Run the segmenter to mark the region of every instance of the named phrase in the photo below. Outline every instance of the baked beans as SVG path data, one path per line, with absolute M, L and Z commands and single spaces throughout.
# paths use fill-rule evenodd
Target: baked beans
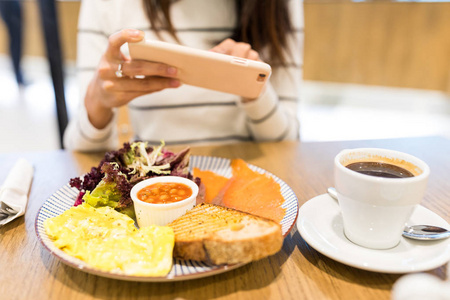
M 174 183 L 162 182 L 150 185 L 138 191 L 137 196 L 138 199 L 145 202 L 155 204 L 164 204 L 177 202 L 186 199 L 192 195 L 192 191 L 190 187 L 184 184 L 180 183 Z

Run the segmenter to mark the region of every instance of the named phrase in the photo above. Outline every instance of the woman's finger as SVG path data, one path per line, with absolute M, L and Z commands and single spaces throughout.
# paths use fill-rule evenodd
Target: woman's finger
M 238 42 L 240 43 L 236 43 L 234 47 L 231 50 L 231 51 L 230 55 L 243 58 L 247 58 L 251 48 L 250 44 L 246 43 Z
M 134 29 L 125 29 L 120 31 L 113 34 L 109 37 L 109 41 L 107 49 L 105 53 L 105 57 L 111 60 L 122 60 L 123 58 L 120 48 L 124 43 L 129 42 L 136 42 L 141 41 L 144 37 L 144 32 Z
M 248 59 L 250 60 L 261 61 L 260 56 L 259 58 L 259 53 L 256 51 L 252 49 L 248 54 L 247 60 Z
M 106 92 L 110 93 L 127 92 L 127 93 L 134 92 L 138 92 L 149 93 L 159 91 L 166 88 L 175 88 L 180 86 L 179 80 L 175 79 L 171 79 L 159 77 L 150 77 L 152 78 L 139 79 L 123 78 L 119 80 L 105 80 L 103 83 L 103 88 Z
M 101 106 L 109 108 L 118 107 L 125 105 L 136 97 L 168 88 L 175 88 L 180 86 L 180 82 L 175 79 L 158 78 L 148 79 L 139 79 L 123 78 L 121 79 L 100 80 L 98 86 L 100 89 L 102 97 L 97 97 L 96 101 L 102 102 Z
M 242 42 L 237 42 L 233 40 L 228 38 L 210 50 L 211 51 L 215 52 L 244 58 L 252 60 L 260 60 L 258 52 L 252 49 L 250 44 Z
M 177 77 L 178 70 L 174 67 L 165 64 L 146 61 L 144 60 L 132 60 L 130 61 L 126 61 L 122 63 L 122 73 L 127 76 L 131 77 L 140 76 L 156 76 L 173 78 Z
M 178 70 L 174 67 L 169 66 L 164 64 L 151 62 L 140 60 L 124 61 L 120 63 L 121 64 L 120 68 L 122 73 L 122 79 L 128 77 L 133 78 L 137 76 L 155 76 L 171 78 L 177 78 Z M 102 58 L 97 70 L 100 78 L 104 80 L 117 78 L 118 77 L 116 73 L 119 70 L 119 61 L 110 61 Z
M 232 39 L 228 38 L 217 45 L 210 50 L 211 51 L 224 54 L 230 55 L 231 51 L 236 44 L 236 42 Z

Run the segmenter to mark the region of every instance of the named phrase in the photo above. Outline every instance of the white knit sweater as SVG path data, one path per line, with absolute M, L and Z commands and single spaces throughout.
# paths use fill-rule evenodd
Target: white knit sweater
M 148 141 L 152 144 L 159 144 L 162 139 L 168 144 L 185 144 L 226 143 L 242 141 L 272 141 L 288 139 L 298 139 L 299 127 L 297 116 L 297 105 L 301 81 L 303 30 L 303 15 L 302 2 L 298 0 L 288 1 L 295 33 L 289 36 L 290 52 L 289 60 L 286 67 L 273 66 L 272 75 L 265 91 L 258 99 L 249 103 L 242 104 L 239 96 L 186 85 L 173 89 L 168 89 L 139 97 L 129 103 L 129 113 L 136 139 Z M 125 28 L 143 29 L 146 39 L 157 39 L 146 16 L 141 0 L 84 0 L 81 5 L 78 29 L 78 63 L 80 94 L 83 99 L 88 85 L 93 76 L 98 63 L 107 46 L 109 35 Z M 234 13 L 234 0 L 182 0 L 172 3 L 170 14 L 178 37 L 183 45 L 203 49 L 210 49 L 220 41 L 230 36 L 236 20 Z M 86 151 L 111 149 L 118 148 L 115 117 L 105 129 L 98 130 L 89 122 L 84 104 L 84 100 L 80 100 L 80 110 L 70 121 L 64 137 L 65 148 Z M 163 39 L 168 42 L 175 42 L 166 31 L 161 31 Z M 127 49 L 125 45 L 121 50 L 127 54 Z

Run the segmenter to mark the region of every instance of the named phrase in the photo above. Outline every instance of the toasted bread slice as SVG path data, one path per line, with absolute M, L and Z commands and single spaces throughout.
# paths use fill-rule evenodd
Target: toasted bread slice
M 283 237 L 280 225 L 274 221 L 239 211 L 212 204 L 203 203 L 198 205 L 181 217 L 167 225 L 174 229 L 175 237 L 174 257 L 183 259 L 187 259 L 206 262 L 214 264 L 228 264 L 243 263 L 257 260 L 274 254 L 281 249 L 284 237 Z

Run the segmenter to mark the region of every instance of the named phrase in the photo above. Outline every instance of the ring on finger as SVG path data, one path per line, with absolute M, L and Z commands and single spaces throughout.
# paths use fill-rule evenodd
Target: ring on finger
M 124 76 L 122 68 L 122 63 L 120 63 L 118 64 L 118 68 L 115 73 L 115 74 L 117 78 L 122 78 Z

